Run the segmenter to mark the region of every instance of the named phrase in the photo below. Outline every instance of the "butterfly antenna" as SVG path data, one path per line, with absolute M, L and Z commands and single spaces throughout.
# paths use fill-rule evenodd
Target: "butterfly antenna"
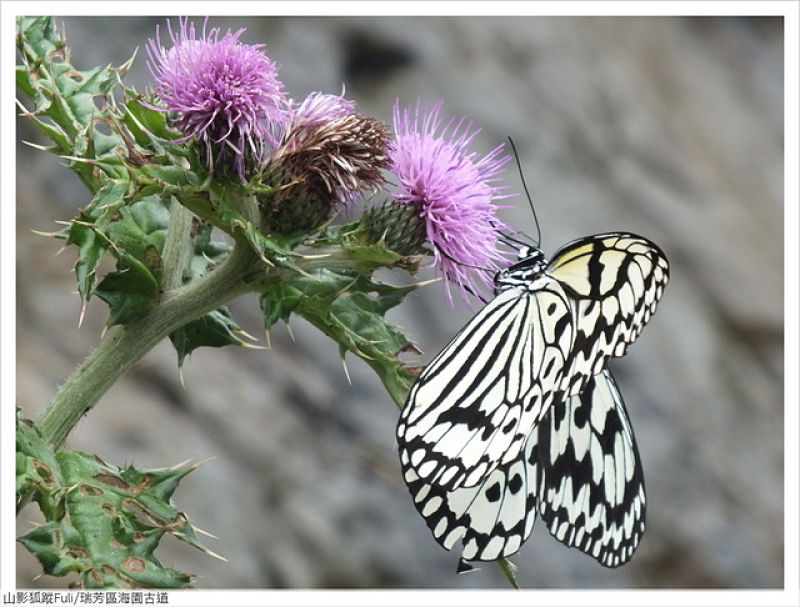
M 484 296 L 467 285 L 462 284 L 459 286 L 477 299 L 483 304 L 485 305 L 489 302 Z
M 437 247 L 438 252 L 446 258 L 454 263 L 462 266 L 480 270 L 490 273 L 494 274 L 497 270 L 496 269 L 479 266 L 466 263 L 455 259 L 444 251 Z
M 508 139 L 513 152 L 518 169 L 522 185 L 532 211 L 537 231 L 537 240 L 536 238 L 537 248 L 541 243 L 541 230 L 537 215 L 533 204 L 532 199 L 526 184 L 518 153 L 512 138 L 510 135 Z
M 498 228 L 498 227 L 493 221 L 491 225 L 495 228 L 499 241 L 519 253 L 520 247 L 530 248 L 532 246 L 539 246 L 533 244 L 533 239 L 525 233 L 512 229 L 511 232 L 506 231 Z M 519 234 L 528 240 L 522 240 L 513 236 L 512 234 Z
M 498 231 L 499 238 L 504 242 L 510 246 L 517 245 L 526 246 L 530 246 L 530 243 L 524 241 L 514 237 L 510 234 L 502 231 Z
M 437 247 L 438 252 L 451 261 L 459 265 L 493 273 L 497 271 L 493 269 L 474 265 L 458 261 Z M 461 284 L 462 288 L 475 297 L 485 305 L 487 302 L 486 298 L 466 284 Z

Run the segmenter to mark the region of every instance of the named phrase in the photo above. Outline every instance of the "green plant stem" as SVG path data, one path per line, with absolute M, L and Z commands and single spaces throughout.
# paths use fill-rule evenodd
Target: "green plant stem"
M 515 589 L 520 590 L 516 577 L 515 566 L 510 563 L 507 559 L 501 558 L 496 561 L 499 567 L 509 582 Z
M 81 417 L 91 409 L 108 389 L 136 362 L 148 351 L 177 329 L 247 292 L 258 290 L 260 282 L 253 278 L 263 267 L 249 245 L 243 242 L 237 242 L 230 254 L 220 265 L 203 278 L 165 292 L 162 300 L 145 316 L 113 332 L 94 350 L 66 381 L 37 423 L 40 432 L 53 448 L 58 449 Z M 300 258 L 297 263 L 307 272 L 321 267 L 345 267 L 356 269 L 363 265 L 350 252 L 337 247 L 331 247 L 325 250 L 325 257 Z M 398 387 L 386 385 L 395 401 L 401 403 Z M 165 254 L 165 270 L 175 263 L 175 258 Z M 287 270 L 275 268 L 270 272 L 280 275 Z
M 54 449 L 58 449 L 81 417 L 93 407 L 104 393 L 141 357 L 164 338 L 183 325 L 217 308 L 253 288 L 243 279 L 257 268 L 255 255 L 246 244 L 237 243 L 227 258 L 205 277 L 169 292 L 148 314 L 108 336 L 87 358 L 64 383 L 37 424 L 42 435 Z
M 189 258 L 191 238 L 192 213 L 181 204 L 174 196 L 171 202 L 169 228 L 162 253 L 163 263 L 162 287 L 165 292 L 175 289 L 183 285 L 184 272 Z

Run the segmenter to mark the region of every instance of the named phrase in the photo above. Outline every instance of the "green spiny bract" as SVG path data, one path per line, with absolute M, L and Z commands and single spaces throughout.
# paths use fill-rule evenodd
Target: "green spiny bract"
M 383 242 L 388 248 L 404 256 L 424 254 L 428 251 L 425 247 L 426 237 L 426 226 L 418 208 L 412 204 L 403 204 L 392 201 L 387 201 L 380 205 L 369 209 L 362 217 L 361 224 L 366 231 L 369 243 Z
M 275 233 L 285 235 L 308 233 L 321 226 L 330 218 L 334 211 L 333 205 L 315 189 L 309 187 L 304 178 L 295 178 L 279 167 L 273 167 L 266 177 L 265 185 L 273 188 L 273 192 L 257 195 L 262 224 L 262 230 L 266 233 Z

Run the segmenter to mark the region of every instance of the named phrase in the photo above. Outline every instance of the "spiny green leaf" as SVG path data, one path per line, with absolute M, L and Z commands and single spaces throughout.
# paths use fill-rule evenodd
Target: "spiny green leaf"
M 358 280 L 358 275 L 347 272 L 336 272 L 326 269 L 320 269 L 309 275 L 295 275 L 291 278 L 279 277 L 274 277 L 266 281 L 260 297 L 260 304 L 266 329 L 270 328 L 278 321 L 287 321 L 292 313 L 303 299 L 308 300 L 310 306 L 317 307 L 323 309 L 328 308 L 332 302 L 340 293 Z
M 106 231 L 107 236 L 117 247 L 132 255 L 145 264 L 159 278 L 157 268 L 152 265 L 152 255 L 148 258 L 147 250 L 154 251 L 160 256 L 163 248 L 169 223 L 169 202 L 163 197 L 154 195 L 138 200 L 132 204 L 120 209 L 116 220 L 108 224 Z
M 294 259 L 295 255 L 291 250 L 302 240 L 302 236 L 292 238 L 287 236 L 277 235 L 265 235 L 252 222 L 237 219 L 232 222 L 231 226 L 234 232 L 243 234 L 253 249 L 267 264 L 297 270 L 297 266 Z
M 18 508 L 30 497 L 39 505 L 46 518 L 56 518 L 63 516 L 64 508 L 64 484 L 60 468 L 52 451 L 31 422 L 25 419 L 22 413 L 18 408 L 17 413 L 16 467 L 16 491 Z
M 127 149 L 124 142 L 117 133 L 104 133 L 93 127 L 102 122 L 100 119 L 93 121 L 92 126 L 86 128 L 85 135 L 87 143 L 87 147 L 85 156 L 98 161 L 95 166 L 103 166 L 107 173 L 112 174 L 112 172 L 122 177 L 127 177 L 127 171 L 124 169 L 121 157 Z
M 175 138 L 179 135 L 170 129 L 167 124 L 166 113 L 151 108 L 143 103 L 143 97 L 131 89 L 126 89 L 126 94 L 130 97 L 126 104 L 126 112 L 123 118 L 123 122 L 140 146 L 159 152 L 163 152 L 165 143 Z
M 56 144 L 51 151 L 65 158 L 68 165 L 94 193 L 108 180 L 127 176 L 121 152 L 128 150 L 126 140 L 121 136 L 115 106 L 111 99 L 120 82 L 120 77 L 130 66 L 130 62 L 116 68 L 110 66 L 81 71 L 70 64 L 64 38 L 57 30 L 53 19 L 49 17 L 18 19 L 17 44 L 22 63 L 17 70 L 18 89 L 33 102 L 33 109 L 25 111 L 25 115 L 49 138 Z M 106 124 L 105 128 L 97 128 L 100 123 Z
M 411 341 L 385 318 L 386 312 L 400 302 L 415 286 L 400 287 L 377 282 L 369 276 L 353 272 L 337 272 L 323 268 L 307 276 L 298 275 L 267 281 L 260 296 L 260 305 L 267 330 L 279 320 L 287 321 L 292 312 L 299 314 L 337 342 L 343 350 L 353 352 L 371 366 L 381 378 L 398 406 L 402 405 L 415 377 L 413 373 L 398 357 L 401 352 L 417 350 Z
M 172 158 L 165 158 L 163 162 L 154 162 L 146 164 L 139 169 L 139 173 L 147 179 L 153 181 L 163 191 L 172 194 L 182 194 L 186 196 L 193 192 L 202 185 L 197 170 L 190 166 L 185 166 L 175 163 Z
M 35 95 L 36 91 L 30 80 L 30 76 L 28 70 L 20 66 L 16 66 L 16 86 L 21 89 L 25 95 L 31 97 Z
M 372 283 L 367 288 L 373 288 L 374 292 L 369 294 L 363 290 L 355 290 L 344 294 L 333 301 L 326 315 L 320 315 L 320 310 L 309 310 L 305 305 L 298 311 L 305 317 L 321 328 L 343 346 L 365 360 L 380 377 L 398 405 L 402 404 L 416 377 L 398 357 L 401 352 L 416 351 L 416 347 L 405 335 L 385 319 L 385 311 L 398 304 L 413 287 L 394 287 Z M 364 284 L 359 284 L 358 289 L 364 289 Z
M 232 318 L 229 311 L 226 307 L 221 307 L 185 325 L 170 335 L 170 339 L 178 354 L 178 364 L 181 368 L 185 359 L 191 352 L 200 347 L 222 347 L 230 345 L 243 346 L 244 342 L 239 336 L 242 330 Z
M 34 63 L 52 56 L 55 53 L 60 53 L 64 60 L 68 59 L 66 51 L 66 42 L 62 34 L 58 30 L 53 17 L 42 16 L 38 17 L 20 17 L 17 21 L 17 46 L 24 58 Z
M 259 303 L 262 313 L 264 321 L 265 329 L 268 330 L 279 321 L 287 322 L 291 314 L 296 308 L 300 301 L 302 294 L 298 288 L 290 284 L 275 280 L 272 285 L 262 292 L 259 298 Z
M 63 38 L 57 33 L 52 18 L 39 19 L 21 19 L 18 23 L 18 46 L 23 65 L 17 71 L 18 89 L 33 102 L 33 108 L 25 113 L 42 132 L 57 144 L 51 151 L 64 157 L 70 168 L 77 173 L 91 191 L 98 191 L 108 179 L 124 179 L 132 176 L 139 185 L 155 180 L 169 187 L 199 186 L 196 168 L 200 165 L 193 145 L 176 144 L 172 142 L 178 135 L 168 129 L 165 114 L 148 108 L 140 101 L 143 97 L 121 83 L 121 78 L 131 66 L 133 58 L 119 67 L 106 66 L 82 71 L 71 65 Z M 119 89 L 123 92 L 123 103 L 118 106 L 113 99 Z M 188 159 L 194 168 L 178 164 L 178 159 Z
M 154 554 L 163 535 L 169 534 L 215 557 L 200 541 L 187 516 L 174 507 L 172 497 L 180 482 L 195 466 L 181 465 L 170 468 L 146 470 L 130 466 L 120 469 L 86 453 L 74 451 L 62 451 L 55 454 L 41 437 L 35 427 L 18 412 L 17 435 L 17 472 L 18 502 L 24 494 L 20 491 L 34 492 L 47 520 L 18 539 L 41 563 L 46 573 L 60 577 L 74 571 L 79 574 L 82 586 L 94 588 L 142 587 L 165 588 L 181 588 L 189 585 L 192 576 L 163 565 Z
M 117 77 L 117 70 L 109 66 L 103 67 L 96 67 L 90 70 L 82 71 L 72 69 L 66 78 L 62 89 L 67 93 L 70 99 L 76 99 L 81 95 L 86 95 L 91 97 L 101 95 L 108 95 L 119 85 L 119 81 Z M 82 115 L 91 116 L 94 110 L 89 110 Z
M 84 220 L 92 223 L 101 228 L 108 224 L 116 215 L 120 209 L 126 204 L 126 195 L 128 194 L 130 185 L 128 180 L 111 180 L 104 184 L 96 193 L 92 200 L 83 211 L 82 214 Z
M 226 242 L 212 239 L 213 228 L 211 224 L 195 219 L 192 228 L 193 256 L 184 273 L 184 283 L 204 276 L 211 268 L 222 260 L 230 251 L 232 246 Z
M 107 239 L 99 235 L 95 228 L 82 222 L 73 222 L 68 231 L 68 242 L 78 246 L 78 259 L 75 266 L 75 272 L 78 285 L 78 290 L 80 297 L 87 302 L 93 292 L 96 276 L 96 269 L 109 245 Z
M 402 256 L 381 244 L 377 243 L 376 244 L 356 245 L 345 246 L 351 252 L 355 260 L 379 266 L 392 266 L 402 259 Z
M 419 265 L 419 255 L 403 255 L 392 249 L 383 241 L 373 242 L 372 237 L 361 221 L 337 226 L 330 226 L 315 238 L 314 242 L 317 246 L 326 245 L 338 246 L 349 253 L 352 260 L 361 263 L 360 272 L 366 274 L 378 267 L 400 267 L 412 274 L 416 273 Z
M 267 265 L 279 266 L 296 271 L 295 255 L 292 250 L 304 239 L 302 235 L 285 236 L 274 234 L 266 235 L 261 232 L 259 228 L 243 214 L 239 206 L 248 196 L 247 190 L 241 186 L 234 187 L 230 184 L 211 182 L 209 190 L 209 203 L 213 216 L 219 223 L 214 224 L 235 238 L 245 238 L 252 248 Z
M 341 326 L 345 343 L 351 342 L 351 349 L 357 348 L 367 352 L 375 351 L 391 355 L 395 355 L 411 345 L 408 339 L 401 333 L 383 320 L 386 304 L 380 297 L 371 297 L 367 294 L 357 291 L 343 294 L 332 302 L 329 312 L 331 321 Z
M 114 180 L 107 183 L 99 190 L 92 201 L 66 231 L 67 243 L 78 245 L 78 259 L 75 270 L 79 294 L 83 300 L 88 300 L 92 294 L 96 276 L 96 270 L 105 252 L 110 249 L 117 257 L 132 256 L 147 268 L 157 281 L 160 275 L 162 251 L 169 220 L 169 213 L 162 198 L 155 196 L 140 200 L 126 207 L 124 197 L 127 192 L 127 182 Z M 110 282 L 103 282 L 106 291 L 116 284 L 113 276 Z M 137 285 L 147 285 L 149 296 L 150 281 L 130 285 L 129 293 Z M 131 265 L 122 261 L 123 269 Z
M 102 282 L 96 288 L 96 294 L 108 304 L 110 308 L 109 318 L 106 324 L 110 327 L 119 324 L 127 324 L 141 317 L 149 311 L 157 299 L 159 290 L 159 283 L 151 271 L 144 264 L 131 254 L 124 252 L 117 252 L 117 270 L 106 275 Z
M 71 134 L 79 132 L 81 126 L 86 127 L 99 111 L 92 98 L 109 95 L 118 85 L 120 68 L 100 67 L 85 71 L 78 70 L 70 64 L 64 38 L 57 30 L 54 19 L 50 17 L 33 18 L 23 18 L 18 21 L 17 45 L 25 68 L 29 71 L 28 84 L 42 96 L 37 99 L 37 111 L 43 111 Z M 23 79 L 23 92 L 27 88 Z
M 66 155 L 72 152 L 71 141 L 67 134 L 58 126 L 49 121 L 42 120 L 37 115 L 27 112 L 23 112 L 26 117 L 29 118 L 36 128 L 56 144 L 45 149 L 53 154 Z

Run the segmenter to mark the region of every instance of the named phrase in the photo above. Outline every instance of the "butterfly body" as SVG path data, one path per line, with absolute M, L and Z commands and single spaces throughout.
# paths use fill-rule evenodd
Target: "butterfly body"
M 498 272 L 495 276 L 495 294 L 508 289 L 520 287 L 530 290 L 536 290 L 537 286 L 535 280 L 543 276 L 547 267 L 547 260 L 540 249 L 533 247 L 525 247 L 520 250 L 518 262 Z
M 649 240 L 628 233 L 608 233 L 577 240 L 562 247 L 549 262 L 536 246 L 522 249 L 518 261 L 495 276 L 495 296 L 427 366 L 412 388 L 398 424 L 397 435 L 403 474 L 416 506 L 440 544 L 448 550 L 461 541 L 465 560 L 493 560 L 514 554 L 531 533 L 537 511 L 559 541 L 583 550 L 608 567 L 626 563 L 639 543 L 644 526 L 644 486 L 635 441 L 619 391 L 606 365 L 610 358 L 623 355 L 652 315 L 668 278 L 668 264 L 662 251 Z

